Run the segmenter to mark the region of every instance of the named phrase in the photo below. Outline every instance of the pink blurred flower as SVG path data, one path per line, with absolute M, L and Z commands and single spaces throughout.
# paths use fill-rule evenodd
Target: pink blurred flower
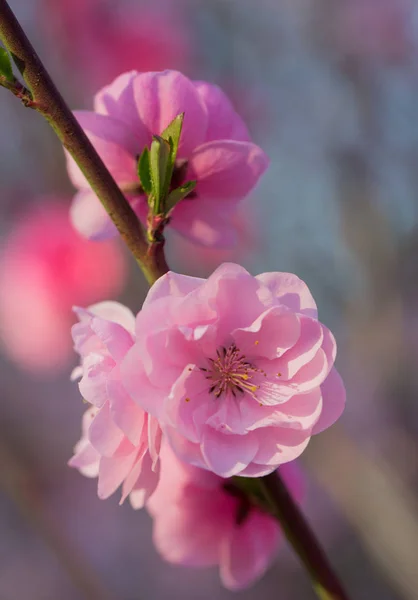
M 193 57 L 190 35 L 191 29 L 187 24 L 186 11 L 181 2 L 174 3 L 169 0 L 157 0 L 141 2 L 90 0 L 45 0 L 45 10 L 42 14 L 42 26 L 55 39 L 55 45 L 62 49 L 65 59 L 72 68 L 83 77 L 90 90 L 96 90 L 122 72 L 134 69 L 141 71 L 157 71 L 169 68 L 179 69 L 183 71 L 188 69 Z M 76 31 L 77 43 L 73 42 Z
M 73 320 L 72 307 L 74 303 L 86 304 L 120 293 L 125 279 L 125 262 L 119 246 L 112 242 L 101 245 L 94 244 L 80 237 L 71 226 L 66 205 L 42 198 L 26 210 L 4 244 L 0 257 L 0 335 L 6 351 L 19 365 L 29 370 L 45 372 L 64 367 L 72 356 L 71 339 L 69 332 Z
M 331 332 L 317 320 L 316 305 L 306 285 L 292 273 L 266 273 L 253 277 L 243 267 L 227 263 L 218 268 L 207 280 L 168 273 L 153 285 L 136 320 L 136 341 L 121 363 L 122 382 L 136 403 L 158 418 L 176 454 L 188 463 L 208 469 L 223 477 L 236 475 L 261 476 L 298 457 L 306 447 L 312 435 L 330 426 L 342 413 L 345 400 L 344 386 L 333 365 L 336 354 L 336 344 Z
M 262 576 L 274 560 L 282 535 L 278 522 L 273 517 L 250 505 L 246 499 L 234 490 L 231 483 L 214 474 L 185 464 L 178 460 L 168 446 L 163 445 L 161 456 L 162 464 L 160 482 L 147 507 L 154 520 L 153 538 L 159 553 L 169 562 L 191 567 L 207 567 L 219 565 L 222 584 L 231 590 L 239 590 L 249 586 Z M 303 482 L 296 463 L 281 466 L 280 471 L 295 499 L 299 501 L 303 495 Z
M 250 193 L 267 167 L 268 160 L 262 149 L 250 142 L 248 131 L 227 98 L 217 86 L 202 82 L 192 82 L 176 70 L 157 73 L 125 73 L 99 92 L 95 99 L 95 112 L 76 111 L 77 118 L 132 205 L 145 223 L 147 214 L 146 199 L 139 188 L 136 164 L 144 146 L 151 144 L 152 134 L 160 134 L 179 113 L 186 112 L 174 177 L 177 186 L 186 180 L 197 179 L 197 185 L 194 193 L 176 206 L 172 214 L 171 225 L 178 232 L 194 241 L 207 246 L 228 246 L 236 242 L 231 217 L 239 201 Z M 68 162 L 69 173 L 73 183 L 79 189 L 72 208 L 73 225 L 84 235 L 93 239 L 102 239 L 115 234 L 116 230 L 76 164 L 69 157 Z
M 133 508 L 141 508 L 157 485 L 159 474 L 159 451 L 161 440 L 161 430 L 155 418 L 148 415 L 132 401 L 120 382 L 119 369 L 120 362 L 134 342 L 135 317 L 127 308 L 116 302 L 103 302 L 86 309 L 75 309 L 80 321 L 71 328 L 76 350 L 81 355 L 81 366 L 74 370 L 74 377 L 81 376 L 79 387 L 84 400 L 92 405 L 83 416 L 82 437 L 75 449 L 75 455 L 68 463 L 87 476 L 98 477 L 98 496 L 104 500 L 114 492 L 123 483 L 121 503 L 129 496 Z
M 335 33 L 338 45 L 346 55 L 359 59 L 380 60 L 391 63 L 403 62 L 412 48 L 410 24 L 413 6 L 410 0 L 344 0 L 336 6 Z

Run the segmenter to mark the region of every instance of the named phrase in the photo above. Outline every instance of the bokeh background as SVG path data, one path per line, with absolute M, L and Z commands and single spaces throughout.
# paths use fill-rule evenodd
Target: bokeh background
M 347 409 L 339 424 L 312 442 L 301 461 L 309 484 L 305 511 L 355 600 L 418 600 L 418 4 L 416 0 L 36 0 L 9 1 L 72 108 L 91 107 L 93 92 L 124 70 L 180 69 L 192 78 L 211 80 L 225 89 L 248 124 L 256 142 L 271 156 L 272 166 L 239 215 L 240 243 L 230 251 L 202 251 L 174 235 L 168 237 L 168 261 L 174 270 L 206 277 L 221 260 L 239 261 L 254 273 L 270 270 L 294 271 L 308 283 L 320 307 L 320 317 L 335 333 L 340 346 L 337 365 L 348 387 Z M 80 434 L 80 418 L 85 408 L 69 375 L 76 362 L 70 341 L 71 305 L 118 297 L 137 312 L 147 290 L 130 257 L 117 242 L 101 246 L 83 241 L 69 228 L 67 215 L 72 193 L 59 143 L 40 116 L 24 107 L 7 91 L 0 88 L 0 600 L 63 600 L 228 599 L 232 594 L 221 588 L 216 570 L 193 570 L 166 565 L 152 547 L 150 519 L 145 511 L 135 513 L 128 504 L 119 508 L 117 496 L 103 502 L 96 497 L 95 480 L 87 480 L 65 465 Z M 291 552 L 284 548 L 263 580 L 236 598 L 314 599 L 309 583 Z

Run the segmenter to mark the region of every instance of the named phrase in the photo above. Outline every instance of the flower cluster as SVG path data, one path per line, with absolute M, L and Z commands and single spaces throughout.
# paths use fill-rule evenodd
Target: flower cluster
M 221 266 L 206 280 L 168 272 L 152 287 L 136 320 L 127 309 L 115 303 L 103 303 L 86 310 L 76 309 L 81 322 L 73 327 L 73 339 L 83 362 L 74 375 L 82 375 L 79 385 L 83 398 L 93 406 L 84 415 L 82 438 L 70 463 L 86 475 L 99 477 L 99 495 L 106 498 L 122 483 L 122 500 L 129 495 L 134 507 L 141 507 L 150 496 L 149 507 L 156 520 L 156 543 L 168 560 L 189 562 L 179 549 L 177 555 L 172 548 L 172 529 L 181 517 L 191 526 L 201 513 L 202 490 L 214 485 L 219 492 L 210 495 L 211 510 L 222 515 L 229 528 L 222 528 L 222 539 L 213 532 L 211 544 L 198 536 L 195 541 L 206 548 L 195 564 L 220 564 L 223 581 L 230 587 L 245 585 L 246 560 L 253 562 L 247 553 L 239 553 L 239 545 L 248 539 L 254 546 L 265 542 L 265 550 L 247 574 L 251 580 L 264 571 L 276 545 L 277 529 L 272 519 L 256 511 L 238 528 L 233 525 L 237 499 L 230 497 L 221 483 L 236 475 L 251 477 L 266 475 L 298 457 L 306 447 L 311 436 L 331 425 L 340 415 L 344 407 L 345 393 L 340 377 L 333 366 L 336 350 L 334 338 L 328 329 L 318 321 L 315 303 L 306 285 L 294 275 L 286 273 L 266 273 L 253 277 L 242 267 L 228 263 Z M 160 465 L 172 476 L 173 453 L 182 463 L 188 478 L 196 476 L 189 499 L 181 508 L 176 500 L 171 509 L 165 512 L 160 508 L 166 496 L 164 478 L 158 483 Z M 171 449 L 159 454 L 161 434 Z M 186 528 L 179 536 L 188 535 Z
M 238 264 L 224 263 L 206 280 L 168 272 L 153 284 L 137 317 L 119 303 L 103 303 L 75 311 L 80 321 L 73 328 L 73 340 L 82 362 L 75 372 L 83 398 L 91 406 L 84 415 L 82 435 L 70 464 L 88 476 L 98 477 L 98 496 L 106 498 L 122 485 L 122 501 L 128 497 L 135 509 L 146 505 L 154 520 L 154 540 L 163 557 L 172 562 L 198 566 L 218 565 L 224 586 L 238 590 L 261 576 L 273 558 L 281 532 L 264 498 L 248 497 L 233 477 L 258 478 L 280 470 L 296 499 L 300 499 L 296 467 L 291 464 L 305 449 L 312 435 L 329 427 L 343 412 L 346 391 L 335 368 L 336 344 L 332 333 L 318 319 L 316 304 L 306 284 L 291 273 L 271 272 L 253 276 Z M 209 247 L 233 242 L 232 220 L 236 204 L 252 190 L 269 162 L 262 150 L 251 142 L 246 127 L 218 87 L 201 82 L 193 82 L 174 70 L 160 73 L 125 73 L 96 95 L 95 112 L 76 113 L 78 119 L 141 220 L 150 224 L 157 217 L 193 240 Z M 72 207 L 73 224 L 87 236 L 99 239 L 116 232 L 78 167 L 69 158 L 69 172 L 79 191 Z M 167 206 L 164 202 L 180 193 L 176 202 Z

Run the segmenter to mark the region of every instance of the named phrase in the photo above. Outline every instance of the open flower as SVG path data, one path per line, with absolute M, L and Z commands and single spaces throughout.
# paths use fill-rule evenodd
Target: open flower
M 224 586 L 232 590 L 238 590 L 249 586 L 262 576 L 274 559 L 282 536 L 280 526 L 275 519 L 249 503 L 247 498 L 234 489 L 233 483 L 214 474 L 185 464 L 178 460 L 167 445 L 162 445 L 162 464 L 160 481 L 155 492 L 146 506 L 154 520 L 153 535 L 155 545 L 163 558 L 170 562 L 191 567 L 207 567 L 219 565 L 221 579 Z M 294 462 L 279 469 L 294 499 L 300 500 L 303 493 L 303 483 L 300 472 Z
M 161 441 L 161 430 L 155 418 L 147 414 L 133 402 L 120 383 L 119 363 L 133 343 L 134 316 L 127 308 L 115 302 L 104 302 L 86 309 L 76 309 L 80 322 L 73 326 L 72 331 L 76 351 L 81 355 L 81 365 L 75 369 L 74 377 L 81 377 L 79 388 L 84 399 L 92 405 L 85 413 L 83 419 L 82 437 L 76 446 L 75 453 L 69 464 L 87 476 L 98 477 L 98 494 L 100 498 L 108 498 L 123 483 L 121 503 L 129 496 L 133 508 L 141 508 L 156 486 L 159 475 L 159 452 Z
M 132 71 L 119 76 L 111 85 L 102 89 L 95 97 L 95 112 L 79 111 L 75 113 L 78 120 L 136 212 L 145 224 L 147 213 L 147 203 L 137 176 L 137 161 L 145 146 L 149 146 L 155 133 L 160 135 L 178 114 L 185 113 L 182 135 L 173 176 L 173 186 L 177 187 L 188 180 L 197 180 L 195 191 L 173 209 L 171 224 L 178 232 L 198 243 L 209 246 L 227 246 L 234 243 L 235 237 L 231 217 L 238 202 L 249 194 L 268 165 L 268 159 L 262 150 L 250 141 L 247 129 L 227 98 L 217 86 L 202 82 L 193 82 L 177 71 L 139 73 Z M 72 222 L 83 235 L 93 239 L 102 239 L 117 233 L 116 229 L 74 161 L 69 157 L 69 173 L 73 183 L 79 190 L 72 207 Z
M 261 476 L 298 457 L 306 447 L 312 434 L 329 427 L 341 414 L 345 400 L 344 386 L 335 368 L 336 345 L 332 333 L 318 321 L 316 305 L 305 283 L 291 273 L 265 273 L 254 277 L 238 265 L 225 263 L 206 280 L 168 272 L 153 285 L 136 320 L 136 340 L 120 364 L 121 380 L 135 402 L 159 420 L 176 454 L 190 464 L 208 469 L 223 477 L 236 475 Z

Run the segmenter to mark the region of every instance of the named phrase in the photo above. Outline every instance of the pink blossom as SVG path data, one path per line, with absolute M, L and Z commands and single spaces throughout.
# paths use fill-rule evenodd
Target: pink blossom
M 351 57 L 362 59 L 381 60 L 391 63 L 403 62 L 412 48 L 412 30 L 410 30 L 410 22 L 413 8 L 411 0 L 345 0 L 336 7 L 335 33 L 338 45 L 345 54 Z
M 192 61 L 192 52 L 190 34 L 192 28 L 188 26 L 185 7 L 178 0 L 175 4 L 170 0 L 156 0 L 143 2 L 88 0 L 44 0 L 45 10 L 41 13 L 42 19 L 41 25 L 54 40 L 56 46 L 61 49 L 67 64 L 83 78 L 84 88 L 96 90 L 123 72 L 135 69 L 142 71 L 155 71 L 171 68 L 186 70 Z M 74 31 L 77 31 L 77 44 L 74 44 Z
M 178 460 L 167 445 L 163 445 L 161 454 L 162 464 L 160 482 L 147 507 L 154 520 L 153 536 L 155 545 L 163 558 L 170 562 L 191 567 L 207 567 L 219 565 L 222 584 L 231 590 L 245 589 L 262 576 L 274 560 L 282 535 L 278 522 L 273 517 L 250 505 L 246 499 L 234 490 L 231 482 L 209 472 L 185 464 Z M 303 493 L 303 483 L 296 463 L 291 463 L 279 469 L 295 500 L 300 500 Z
M 122 381 L 134 401 L 159 420 L 176 454 L 188 463 L 210 470 L 224 478 L 236 475 L 261 476 L 298 457 L 306 447 L 312 435 L 330 426 L 342 413 L 345 401 L 345 390 L 339 375 L 333 366 L 336 354 L 336 342 L 330 331 L 318 321 L 316 305 L 305 283 L 293 274 L 272 272 L 253 277 L 239 265 L 225 263 L 206 280 L 168 272 L 153 285 L 136 320 L 136 341 L 121 363 Z
M 102 89 L 95 97 L 95 112 L 77 111 L 76 116 L 117 182 L 145 224 L 147 213 L 146 197 L 141 193 L 137 172 L 137 159 L 145 145 L 150 145 L 153 134 L 160 134 L 179 113 L 186 112 L 174 176 L 176 186 L 187 180 L 198 180 L 194 194 L 177 205 L 172 214 L 171 225 L 178 232 L 196 242 L 209 246 L 233 245 L 235 238 L 231 218 L 239 201 L 250 193 L 267 167 L 268 159 L 262 150 L 250 141 L 247 129 L 227 98 L 217 86 L 202 82 L 193 82 L 175 70 L 151 73 L 126 73 L 120 76 L 109 86 Z M 116 230 L 76 164 L 69 158 L 69 173 L 73 183 L 78 189 L 72 209 L 72 221 L 77 230 L 91 239 L 102 239 L 115 234 Z
M 103 302 L 86 309 L 75 309 L 81 321 L 72 327 L 75 350 L 81 355 L 81 366 L 75 370 L 74 377 L 81 376 L 79 387 L 84 400 L 92 405 L 83 416 L 82 437 L 75 449 L 75 454 L 68 464 L 79 469 L 85 476 L 98 477 L 98 494 L 100 498 L 108 498 L 122 484 L 122 502 L 129 496 L 133 508 L 140 508 L 154 490 L 159 478 L 159 449 L 161 441 L 161 430 L 155 418 L 148 415 L 132 401 L 120 382 L 119 369 L 120 362 L 134 342 L 134 316 L 127 308 L 116 302 Z
M 114 242 L 98 245 L 81 238 L 69 224 L 67 205 L 43 198 L 35 200 L 36 204 L 26 209 L 3 245 L 0 256 L 0 334 L 5 350 L 22 367 L 35 372 L 45 372 L 64 367 L 71 357 L 72 353 L 69 331 L 74 320 L 72 309 L 73 303 L 88 304 L 120 292 L 125 279 L 125 263 L 119 246 Z

